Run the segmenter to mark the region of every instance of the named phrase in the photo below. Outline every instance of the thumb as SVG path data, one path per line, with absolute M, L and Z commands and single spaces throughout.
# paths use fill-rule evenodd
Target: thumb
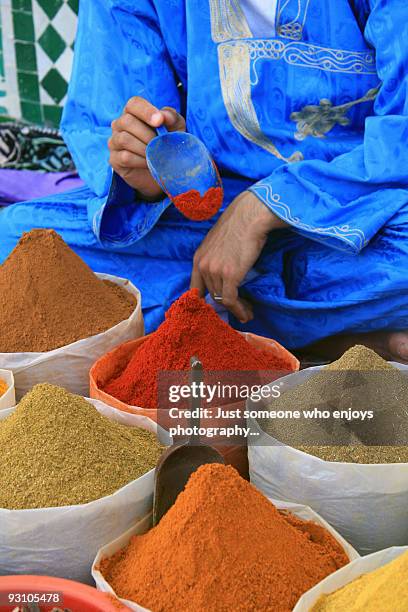
M 164 124 L 169 131 L 186 131 L 186 124 L 185 120 L 174 108 L 170 107 L 162 107 L 161 111 L 164 117 Z

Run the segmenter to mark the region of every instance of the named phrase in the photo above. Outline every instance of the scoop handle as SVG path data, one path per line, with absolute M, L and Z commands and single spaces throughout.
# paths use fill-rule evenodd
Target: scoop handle
M 167 128 L 163 125 L 158 127 L 157 126 L 156 131 L 158 136 L 162 136 L 167 134 L 168 132 Z
M 190 381 L 191 385 L 195 382 L 198 386 L 203 380 L 203 367 L 199 359 L 193 356 L 190 360 Z M 190 406 L 191 412 L 197 411 L 199 416 L 191 416 L 190 421 L 190 427 L 194 429 L 194 427 L 200 428 L 200 419 L 199 412 L 201 405 L 199 394 L 198 393 L 196 398 L 193 393 L 193 386 L 191 392 Z M 188 444 L 192 445 L 196 445 L 200 443 L 200 436 L 193 433 L 189 439 Z

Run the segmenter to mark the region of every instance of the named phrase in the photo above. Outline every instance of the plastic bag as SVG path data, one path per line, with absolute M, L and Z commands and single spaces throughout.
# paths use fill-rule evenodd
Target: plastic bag
M 132 527 L 126 532 L 99 550 L 92 566 L 92 574 L 98 590 L 112 594 L 116 597 L 118 597 L 112 588 L 107 582 L 99 570 L 97 569 L 102 559 L 111 556 L 116 552 L 127 545 L 130 539 L 134 535 L 139 535 L 147 532 L 151 527 L 151 514 Z M 351 561 L 359 558 L 359 555 L 331 526 L 309 507 L 303 505 L 269 499 L 277 508 L 288 510 L 300 518 L 308 521 L 311 520 L 327 529 L 342 546 Z M 132 610 L 138 612 L 151 612 L 132 601 L 119 598 L 122 603 Z
M 327 520 L 336 529 L 362 554 L 367 554 L 393 546 L 403 546 L 408 544 L 408 463 L 384 464 L 361 464 L 329 462 L 279 443 L 261 429 L 255 419 L 248 419 L 248 427 L 259 432 L 259 438 L 249 437 L 248 459 L 251 482 L 267 496 L 307 504 Z M 297 374 L 281 378 L 282 388 L 292 386 L 294 378 L 301 379 L 304 371 Z M 407 369 L 402 364 L 392 364 L 401 369 Z
M 47 352 L 9 353 L 0 353 L 0 368 L 8 369 L 13 371 L 15 380 L 16 396 L 18 400 L 36 384 L 42 382 L 48 382 L 65 388 L 70 392 L 85 396 L 89 394 L 89 370 L 96 360 L 119 343 L 142 336 L 144 332 L 144 325 L 141 302 L 141 293 L 129 280 L 105 274 L 96 274 L 100 279 L 109 280 L 123 287 L 137 298 L 136 308 L 130 317 L 104 332 Z
M 142 343 L 149 339 L 149 334 L 147 336 L 121 344 L 103 356 L 95 362 L 90 371 L 90 396 L 100 400 L 114 407 L 124 411 L 150 416 L 152 419 L 157 420 L 157 411 L 153 409 L 129 405 L 103 391 L 103 388 L 109 380 L 120 375 L 124 370 Z M 278 358 L 286 361 L 288 371 L 297 371 L 300 364 L 296 357 L 274 340 L 268 338 L 264 338 L 251 333 L 243 333 L 244 336 L 248 343 L 261 350 L 268 350 Z
M 86 504 L 42 509 L 14 510 L 0 509 L 0 575 L 25 574 L 50 575 L 88 583 L 92 583 L 90 571 L 93 559 L 99 548 L 126 530 L 138 520 L 148 514 L 152 507 L 154 479 L 154 470 L 150 470 L 140 478 L 129 483 L 111 495 Z M 116 410 L 96 400 L 88 400 L 102 414 L 113 420 L 129 426 L 138 426 L 161 435 L 162 440 L 170 441 L 163 431 L 159 432 L 156 424 L 146 417 L 127 414 Z M 13 412 L 14 408 L 0 412 L 0 421 Z
M 308 591 L 302 596 L 293 610 L 293 612 L 309 612 L 311 608 L 323 594 L 329 594 L 343 587 L 357 578 L 362 575 L 373 571 L 385 565 L 395 559 L 403 553 L 408 551 L 408 547 L 392 547 L 355 560 L 350 564 L 340 569 L 327 577 L 317 585 Z
M 134 406 L 127 404 L 105 392 L 103 388 L 109 380 L 123 372 L 127 365 L 141 345 L 149 336 L 145 336 L 122 344 L 100 358 L 92 367 L 90 371 L 90 396 L 116 408 L 124 411 L 148 416 L 166 426 L 167 418 L 161 415 L 158 410 Z M 295 371 L 299 369 L 299 362 L 295 356 L 274 340 L 249 333 L 243 333 L 248 343 L 261 350 L 268 350 L 279 359 L 286 361 L 288 371 Z M 215 446 L 223 456 L 226 463 L 234 466 L 244 478 L 248 478 L 248 463 L 246 442 L 244 446 L 221 443 L 216 443 L 212 440 L 211 445 Z M 203 420 L 201 425 L 205 426 Z

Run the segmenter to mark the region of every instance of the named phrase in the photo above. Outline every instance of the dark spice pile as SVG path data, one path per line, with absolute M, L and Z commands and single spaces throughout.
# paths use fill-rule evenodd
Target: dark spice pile
M 332 414 L 337 410 L 372 411 L 374 418 L 362 420 L 358 418 L 346 419 L 303 418 L 297 419 L 265 419 L 260 421 L 261 427 L 273 437 L 283 443 L 328 461 L 360 463 L 395 463 L 408 462 L 407 430 L 408 418 L 408 375 L 388 363 L 369 348 L 358 345 L 346 351 L 342 357 L 320 371 L 311 375 L 305 382 L 283 392 L 281 396 L 269 403 L 268 410 L 327 410 Z
M 105 331 L 131 315 L 136 305 L 136 299 L 128 292 L 114 283 L 100 280 L 77 254 L 73 252 L 55 231 L 39 229 L 24 234 L 15 248 L 0 267 L 0 352 L 42 352 L 51 350 Z
M 108 419 L 86 400 L 59 387 L 47 384 L 39 384 L 24 396 L 13 413 L 0 423 L 0 507 L 10 509 L 42 508 L 86 503 L 111 494 L 155 467 L 162 450 L 155 434 L 140 428 L 126 426 Z
M 233 467 L 219 464 L 206 464 L 193 473 L 185 489 L 158 525 L 145 534 L 133 536 L 127 547 L 101 562 L 100 570 L 117 595 L 153 611 L 170 612 L 218 612 L 225 611 L 248 612 L 270 611 L 290 612 L 302 594 L 331 573 L 348 563 L 349 559 L 341 546 L 327 530 L 311 521 L 305 521 L 289 513 L 282 513 L 252 485 L 240 477 Z

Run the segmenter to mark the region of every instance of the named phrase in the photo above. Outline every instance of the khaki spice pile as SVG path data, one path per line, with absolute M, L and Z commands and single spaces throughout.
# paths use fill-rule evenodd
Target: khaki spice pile
M 384 463 L 408 463 L 407 427 L 408 423 L 408 373 L 398 369 L 384 360 L 369 348 L 358 345 L 346 351 L 341 358 L 315 373 L 302 383 L 285 391 L 267 407 L 272 410 L 328 410 L 332 414 L 336 411 L 372 411 L 373 417 L 369 419 L 353 418 L 333 419 L 315 418 L 264 419 L 260 421 L 261 427 L 278 441 L 328 461 L 377 464 Z
M 54 230 L 37 229 L 24 234 L 15 248 L 0 267 L 0 353 L 27 352 L 45 352 L 103 332 L 129 317 L 135 309 L 136 298 L 117 284 L 99 279 L 78 255 L 73 252 Z
M 47 384 L 39 384 L 23 397 L 14 412 L 0 423 L 0 507 L 8 509 L 29 509 L 81 504 L 109 495 L 154 468 L 163 449 L 154 434 L 140 428 L 127 426 L 110 420 L 98 412 L 95 407 L 83 398 L 68 392 L 62 388 Z

